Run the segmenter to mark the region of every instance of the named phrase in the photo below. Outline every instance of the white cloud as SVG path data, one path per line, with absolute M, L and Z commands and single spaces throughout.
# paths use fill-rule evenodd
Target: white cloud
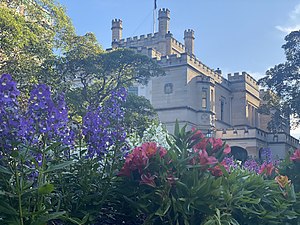
M 293 26 L 285 26 L 287 27 L 281 26 L 276 26 L 276 30 L 277 29 L 282 32 L 288 34 L 292 32 L 293 31 L 300 30 L 300 24 Z
M 294 10 L 289 13 L 289 19 L 286 24 L 287 25 L 279 25 L 275 26 L 276 29 L 286 34 L 288 34 L 293 31 L 300 30 L 300 2 L 299 4 L 295 6 Z

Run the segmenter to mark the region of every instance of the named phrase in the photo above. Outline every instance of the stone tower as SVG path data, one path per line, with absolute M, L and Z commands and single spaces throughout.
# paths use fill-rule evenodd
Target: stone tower
M 169 29 L 170 13 L 169 9 L 166 9 L 164 8 L 159 10 L 158 18 L 159 22 L 159 31 L 158 31 L 160 35 L 164 35 L 168 33 Z
M 184 39 L 186 52 L 190 55 L 194 55 L 194 41 L 195 37 L 194 32 L 192 29 L 189 29 L 184 31 Z
M 118 19 L 113 19 L 112 22 L 112 29 L 111 27 L 112 33 L 112 43 L 117 42 L 122 39 L 122 29 L 123 31 L 122 24 L 122 20 Z

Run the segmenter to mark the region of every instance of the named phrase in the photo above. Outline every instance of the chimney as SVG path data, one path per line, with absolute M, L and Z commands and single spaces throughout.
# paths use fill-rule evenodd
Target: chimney
M 159 12 L 158 18 L 159 22 L 159 34 L 164 35 L 168 33 L 169 29 L 170 13 L 169 9 L 168 9 L 162 8 L 164 9 L 160 9 Z
M 185 49 L 188 54 L 193 55 L 194 55 L 194 38 L 195 40 L 194 31 L 191 29 L 189 29 L 184 31 L 184 35 Z
M 112 22 L 112 29 L 111 27 L 112 33 L 112 43 L 120 41 L 122 38 L 122 29 L 123 31 L 122 24 L 122 20 L 118 19 L 113 19 Z

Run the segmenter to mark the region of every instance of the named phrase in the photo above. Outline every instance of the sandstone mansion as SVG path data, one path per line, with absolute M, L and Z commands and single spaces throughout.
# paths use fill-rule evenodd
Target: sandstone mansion
M 243 160 L 250 156 L 259 158 L 261 155 L 261 149 L 267 147 L 271 148 L 273 156 L 283 158 L 291 147 L 295 148 L 299 146 L 299 141 L 291 136 L 290 137 L 289 124 L 274 134 L 268 131 L 267 126 L 270 116 L 263 115 L 257 112 L 262 100 L 262 96 L 264 92 L 259 90 L 258 82 L 251 75 L 244 72 L 240 73 L 228 74 L 227 78 L 224 77 L 219 69 L 212 69 L 201 62 L 194 54 L 194 31 L 190 29 L 184 31 L 184 44 L 175 39 L 169 29 L 170 19 L 170 11 L 167 9 L 160 9 L 158 13 L 158 32 L 149 34 L 122 39 L 122 21 L 118 19 L 112 20 L 112 49 L 119 48 L 130 48 L 139 53 L 147 55 L 157 60 L 166 73 L 163 77 L 152 78 L 147 86 L 143 86 L 133 87 L 132 91 L 149 99 L 159 115 L 159 119 L 164 123 L 169 131 L 173 132 L 175 121 L 178 120 L 181 125 L 188 124 L 189 127 L 196 127 L 200 129 L 208 135 L 212 135 L 225 141 L 231 146 L 233 155 L 238 159 Z

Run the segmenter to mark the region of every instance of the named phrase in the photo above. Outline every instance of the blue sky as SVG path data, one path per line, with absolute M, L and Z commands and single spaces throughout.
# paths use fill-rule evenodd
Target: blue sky
M 167 8 L 171 11 L 170 30 L 174 37 L 178 40 L 183 43 L 183 34 L 184 30 L 190 28 L 195 31 L 195 54 L 203 63 L 212 68 L 220 68 L 225 76 L 230 72 L 237 72 L 246 71 L 256 78 L 262 77 L 267 69 L 285 60 L 283 51 L 281 47 L 284 43 L 284 37 L 292 30 L 300 29 L 300 0 L 180 0 L 157 0 L 157 8 Z M 123 38 L 141 35 L 151 33 L 153 28 L 153 14 L 154 0 L 59 0 L 60 3 L 66 7 L 67 13 L 71 18 L 78 34 L 82 35 L 87 32 L 91 32 L 95 33 L 99 42 L 104 49 L 110 48 L 111 40 L 111 20 L 115 18 L 123 20 Z
M 179 41 L 183 42 L 183 33 L 185 29 L 190 28 L 195 30 L 195 52 L 197 57 L 209 67 L 222 69 L 225 75 L 229 72 L 246 71 L 251 73 L 256 78 L 261 75 L 270 67 L 284 61 L 284 54 L 281 47 L 284 42 L 284 37 L 292 28 L 296 28 L 300 29 L 300 0 L 184 0 L 157 0 L 157 4 L 158 8 L 169 8 L 171 12 L 170 31 Z M 89 0 L 83 1 L 77 0 L 60 0 L 60 3 L 66 7 L 68 15 L 70 16 L 79 35 L 89 32 L 95 33 L 99 42 L 105 49 L 110 47 L 111 39 L 111 20 L 114 18 L 123 19 L 123 38 L 144 34 L 151 33 L 153 25 L 153 11 L 154 0 Z

